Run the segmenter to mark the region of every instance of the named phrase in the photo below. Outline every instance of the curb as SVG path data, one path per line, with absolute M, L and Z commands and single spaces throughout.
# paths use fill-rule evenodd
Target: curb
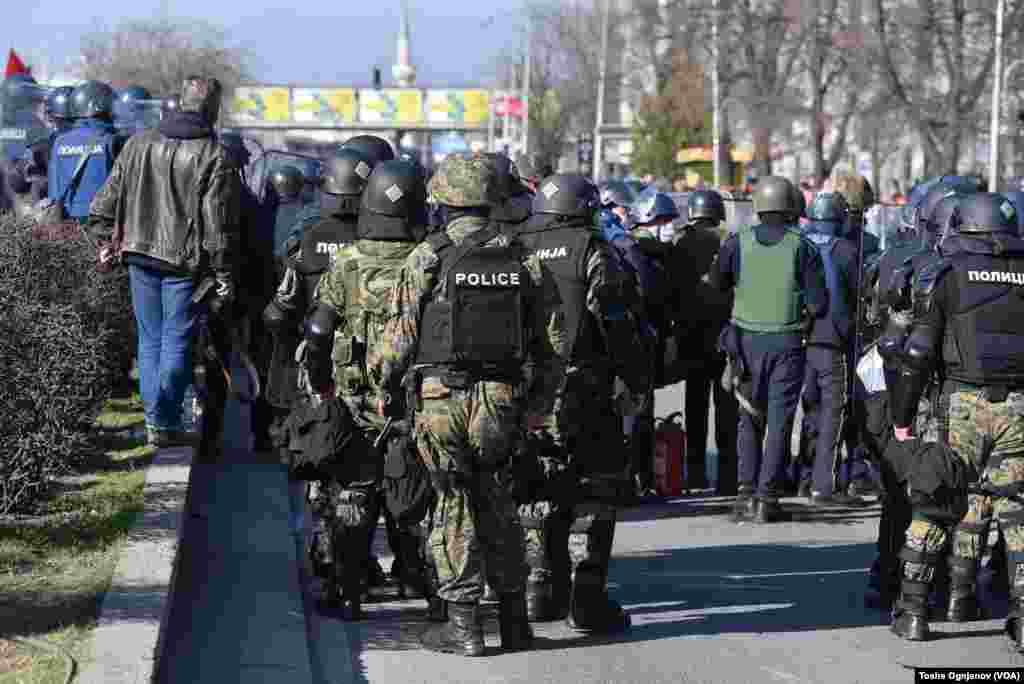
M 162 637 L 170 609 L 177 570 L 193 451 L 189 446 L 159 450 L 147 470 L 144 488 L 144 510 L 128 534 L 127 542 L 118 559 L 111 585 L 102 602 L 100 614 L 92 639 L 92 659 L 77 680 L 83 684 L 149 684 L 156 671 Z

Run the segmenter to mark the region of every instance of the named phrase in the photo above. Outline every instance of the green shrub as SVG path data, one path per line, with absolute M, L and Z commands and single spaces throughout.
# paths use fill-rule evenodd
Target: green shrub
M 9 216 L 0 217 L 0 344 L 0 476 L 0 514 L 28 508 L 57 475 L 67 471 L 89 448 L 93 420 L 113 391 L 124 382 L 135 345 L 134 324 L 125 270 L 102 274 L 95 270 L 96 246 L 77 229 L 45 233 Z

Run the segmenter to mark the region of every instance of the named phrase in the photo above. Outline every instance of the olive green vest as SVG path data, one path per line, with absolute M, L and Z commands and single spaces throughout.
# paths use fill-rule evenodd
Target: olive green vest
M 736 287 L 732 316 L 733 324 L 745 330 L 764 333 L 799 332 L 805 327 L 802 320 L 803 294 L 798 288 L 797 277 L 797 253 L 801 243 L 800 235 L 788 230 L 781 241 L 775 245 L 767 246 L 757 241 L 754 229 L 750 228 L 739 233 L 740 253 L 740 270 L 739 281 Z

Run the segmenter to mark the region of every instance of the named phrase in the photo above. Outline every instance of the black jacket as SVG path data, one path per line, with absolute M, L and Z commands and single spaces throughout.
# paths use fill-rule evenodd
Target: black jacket
M 238 169 L 228 152 L 216 140 L 209 125 L 196 113 L 180 112 L 162 121 L 158 129 L 142 132 L 130 138 L 116 161 L 109 177 L 90 205 L 90 223 L 111 232 L 115 226 L 123 227 L 122 249 L 126 258 L 137 255 L 181 272 L 198 273 L 211 266 L 218 270 L 233 270 L 237 258 L 241 183 Z

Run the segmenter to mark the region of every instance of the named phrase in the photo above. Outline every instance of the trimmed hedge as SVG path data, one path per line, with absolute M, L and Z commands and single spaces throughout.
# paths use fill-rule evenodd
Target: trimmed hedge
M 5 214 L 0 221 L 0 417 L 0 514 L 28 510 L 56 477 L 68 471 L 90 448 L 93 421 L 115 389 L 122 386 L 130 368 L 135 335 L 126 271 L 100 273 L 95 269 L 96 247 L 74 224 L 45 230 Z

